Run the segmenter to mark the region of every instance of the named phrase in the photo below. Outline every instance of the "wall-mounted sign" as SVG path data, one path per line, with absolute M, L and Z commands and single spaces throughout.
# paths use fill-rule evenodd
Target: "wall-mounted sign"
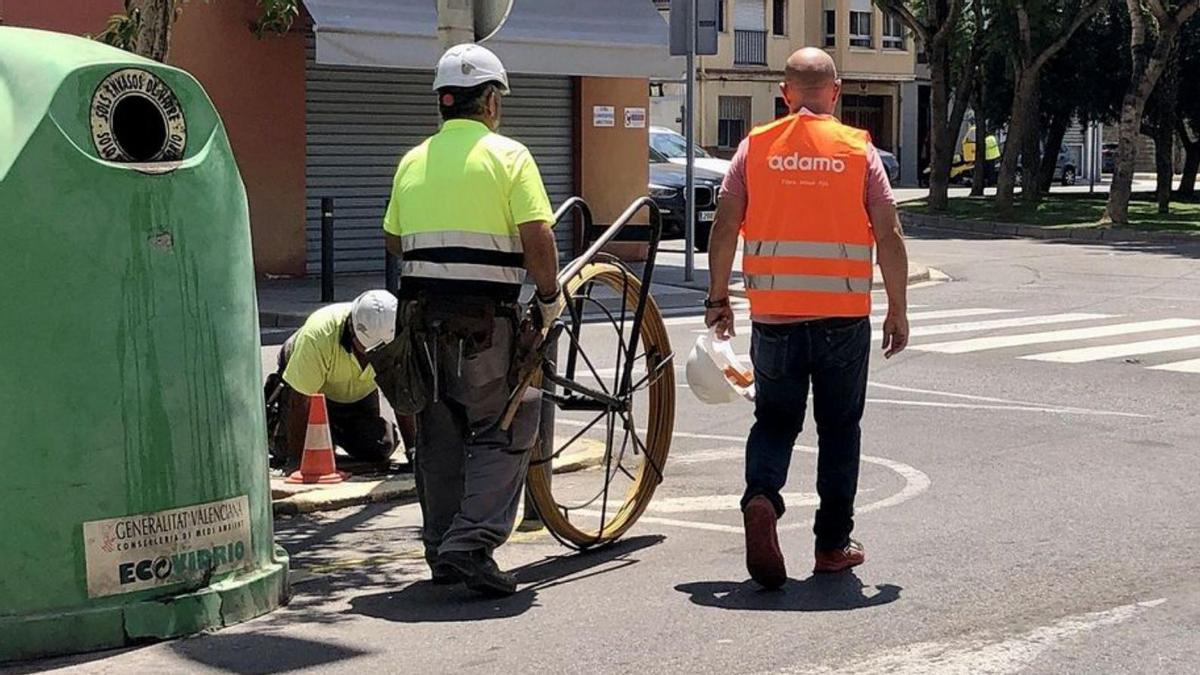
M 615 106 L 593 106 L 593 127 L 615 127 Z
M 646 109 L 641 107 L 628 107 L 624 109 L 624 126 L 628 129 L 641 129 L 646 127 Z

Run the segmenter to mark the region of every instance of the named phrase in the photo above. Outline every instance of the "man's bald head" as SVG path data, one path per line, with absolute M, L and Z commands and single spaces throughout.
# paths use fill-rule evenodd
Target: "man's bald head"
M 838 78 L 835 64 L 833 59 L 825 50 L 809 47 L 796 51 L 788 58 L 785 70 L 785 78 L 788 83 L 799 89 L 820 89 L 834 84 Z
M 801 107 L 805 107 L 817 113 L 827 114 L 832 113 L 835 106 L 840 83 L 833 58 L 823 49 L 808 47 L 796 51 L 788 58 L 785 69 L 785 80 L 783 86 L 793 113 Z

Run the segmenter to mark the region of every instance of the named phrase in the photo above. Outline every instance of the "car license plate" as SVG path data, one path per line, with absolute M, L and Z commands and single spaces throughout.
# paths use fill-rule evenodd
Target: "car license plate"
M 698 213 L 698 222 L 714 222 L 715 211 L 703 211 Z

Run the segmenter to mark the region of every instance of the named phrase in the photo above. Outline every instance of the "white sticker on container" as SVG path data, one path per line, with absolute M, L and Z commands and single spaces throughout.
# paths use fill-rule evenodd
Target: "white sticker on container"
M 90 597 L 99 597 L 188 582 L 197 583 L 211 577 L 247 567 L 251 562 L 251 530 L 248 498 L 244 495 L 229 499 L 162 511 L 87 522 L 83 524 L 88 593 Z

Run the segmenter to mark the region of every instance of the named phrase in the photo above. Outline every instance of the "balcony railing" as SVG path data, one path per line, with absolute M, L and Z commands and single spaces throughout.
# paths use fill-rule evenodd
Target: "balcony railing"
M 766 53 L 767 35 L 766 31 L 748 30 L 734 30 L 734 65 L 767 66 Z

